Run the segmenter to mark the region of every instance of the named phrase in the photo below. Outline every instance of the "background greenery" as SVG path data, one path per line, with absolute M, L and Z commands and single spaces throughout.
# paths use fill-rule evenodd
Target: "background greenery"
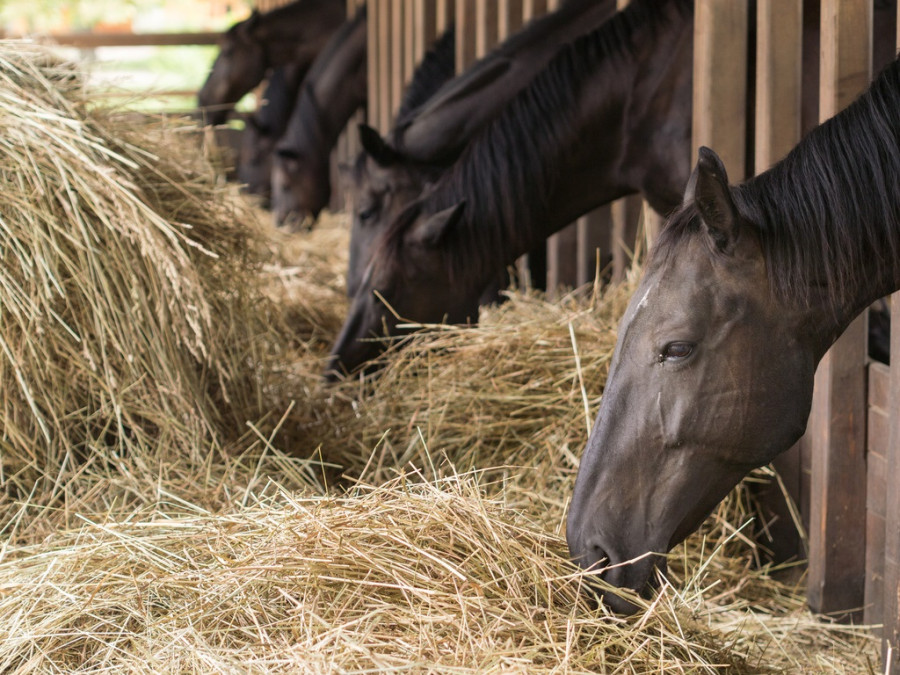
M 7 36 L 28 36 L 80 32 L 132 32 L 140 33 L 214 31 L 223 30 L 248 15 L 252 4 L 250 0 L 0 0 L 0 25 Z M 132 109 L 180 111 L 194 109 L 194 95 L 163 95 L 164 92 L 193 92 L 201 86 L 217 53 L 216 46 L 124 47 L 104 47 L 91 50 L 60 49 L 66 57 L 82 59 L 92 64 L 92 83 L 98 91 L 115 103 Z M 252 108 L 255 102 L 250 96 L 238 106 L 244 109 Z

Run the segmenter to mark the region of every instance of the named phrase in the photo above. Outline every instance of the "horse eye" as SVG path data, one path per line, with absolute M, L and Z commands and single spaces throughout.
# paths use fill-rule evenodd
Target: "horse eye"
M 671 362 L 685 359 L 692 354 L 694 347 L 693 343 L 685 342 L 673 342 L 666 345 L 663 349 L 659 358 L 660 362 L 667 361 Z
M 358 215 L 361 221 L 365 221 L 373 218 L 376 214 L 377 210 L 376 206 L 372 205 L 361 210 Z

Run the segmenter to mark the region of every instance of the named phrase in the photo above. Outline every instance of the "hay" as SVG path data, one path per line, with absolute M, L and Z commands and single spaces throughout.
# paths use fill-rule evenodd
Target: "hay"
M 708 608 L 702 598 L 717 586 L 715 555 L 705 557 L 686 590 L 667 588 L 634 619 L 622 619 L 591 608 L 581 590 L 581 577 L 566 560 L 563 540 L 485 496 L 474 474 L 428 483 L 413 475 L 379 487 L 360 487 L 345 497 L 300 497 L 277 491 L 253 505 L 227 514 L 92 524 L 5 557 L 0 574 L 0 670 L 23 666 L 41 671 L 218 672 L 558 672 L 798 672 L 840 666 L 861 673 L 866 664 L 857 629 L 823 625 L 796 611 L 784 616 L 753 614 L 728 597 Z
M 17 511 L 15 500 L 43 503 L 77 500 L 98 483 L 72 481 L 78 475 L 115 482 L 122 474 L 139 474 L 140 492 L 153 494 L 158 478 L 183 463 L 202 466 L 209 461 L 209 447 L 222 448 L 247 434 L 246 422 L 272 412 L 264 378 L 272 361 L 282 361 L 280 314 L 264 302 L 257 273 L 266 257 L 254 219 L 240 202 L 228 198 L 200 152 L 202 138 L 188 121 L 139 119 L 92 107 L 77 69 L 24 42 L 4 42 L 0 44 L 0 256 L 0 413 L 4 422 L 0 438 L 0 523 L 7 524 Z M 140 500 L 132 485 L 117 497 Z
M 671 582 L 633 620 L 611 617 L 590 605 L 561 537 L 566 501 L 606 375 L 618 321 L 631 287 L 570 296 L 558 303 L 514 292 L 507 304 L 486 312 L 478 328 L 442 328 L 415 337 L 405 349 L 389 353 L 380 376 L 324 389 L 320 377 L 327 350 L 343 319 L 346 217 L 330 218 L 308 237 L 271 234 L 205 164 L 196 133 L 179 120 L 139 124 L 90 105 L 76 70 L 20 43 L 0 43 L 0 151 L 9 160 L 0 164 L 0 334 L 3 431 L 0 435 L 0 671 L 301 672 L 873 672 L 878 644 L 863 630 L 825 624 L 805 612 L 801 589 L 772 580 L 745 525 L 754 511 L 745 489 L 734 493 L 696 535 L 670 555 Z

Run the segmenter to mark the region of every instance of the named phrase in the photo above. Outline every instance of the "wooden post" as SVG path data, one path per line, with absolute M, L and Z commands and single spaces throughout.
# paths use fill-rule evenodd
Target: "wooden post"
M 900 488 L 900 413 L 900 338 L 900 293 L 894 293 L 891 302 L 891 351 L 890 392 L 891 411 L 886 481 L 893 488 L 887 492 L 885 509 L 884 594 L 882 645 L 884 673 L 900 673 Z M 900 47 L 900 14 L 897 16 L 897 46 Z
M 437 27 L 437 6 L 434 0 L 414 0 L 413 15 L 413 48 L 415 65 L 419 63 L 438 36 Z
M 374 13 L 377 18 L 376 56 L 378 69 L 376 94 L 378 103 L 378 125 L 376 129 L 383 135 L 389 132 L 393 112 L 392 108 L 391 61 L 391 0 L 374 0 L 377 11 Z
M 496 0 L 477 0 L 476 5 L 476 54 L 478 59 L 487 54 L 497 43 L 498 37 L 498 8 Z
M 579 246 L 578 227 L 578 220 L 548 238 L 547 247 L 547 289 L 550 297 L 557 297 L 559 287 L 565 286 L 574 288 L 579 284 L 578 271 Z M 547 12 L 557 10 L 560 0 L 547 0 L 546 6 Z M 589 227 L 586 223 L 581 227 Z
M 475 28 L 477 19 L 477 0 L 457 0 L 456 5 L 456 73 L 461 73 L 476 60 L 476 32 Z
M 701 144 L 712 148 L 724 162 L 731 183 L 742 180 L 745 174 L 746 86 L 748 15 L 748 0 L 697 0 L 695 5 L 694 78 L 692 142 L 695 160 Z
M 390 21 L 390 36 L 389 40 L 390 50 L 390 121 L 389 128 L 393 126 L 393 119 L 402 99 L 405 83 L 404 74 L 405 70 L 404 39 L 404 19 L 406 0 L 391 0 Z
M 520 29 L 523 24 L 524 13 L 523 0 L 497 0 L 498 10 L 498 37 L 499 41 L 503 41 L 512 34 Z
M 866 403 L 865 371 L 867 336 L 865 313 L 853 323 L 820 362 L 817 372 L 809 429 L 812 457 L 808 599 L 813 611 L 825 613 L 846 612 L 860 609 L 864 601 L 866 493 L 865 435 Z M 870 0 L 822 0 L 821 15 L 820 118 L 828 119 L 841 110 L 867 87 L 870 78 L 872 6 Z
M 900 406 L 900 338 L 900 293 L 894 293 L 891 302 L 891 350 L 890 387 L 890 418 L 888 454 L 886 463 L 885 484 L 891 488 L 885 490 L 885 515 L 883 573 L 883 613 L 882 648 L 884 672 L 900 673 L 900 488 Z
M 801 109 L 803 0 L 758 0 L 757 11 L 756 114 L 754 170 L 757 174 L 765 171 L 785 155 L 801 140 Z M 791 517 L 791 512 L 778 484 L 773 484 L 757 494 L 767 521 L 773 521 L 767 528 L 772 540 L 767 545 L 773 552 L 775 562 L 782 562 L 793 557 L 805 558 L 806 554 L 800 534 Z M 788 496 L 802 511 L 808 510 L 802 502 L 802 458 L 799 443 L 773 461 L 773 465 L 786 489 Z

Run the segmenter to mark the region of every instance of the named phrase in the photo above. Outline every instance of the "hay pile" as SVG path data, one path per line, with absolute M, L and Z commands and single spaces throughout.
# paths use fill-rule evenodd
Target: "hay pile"
M 201 151 L 202 136 L 186 121 L 147 120 L 92 107 L 78 69 L 25 42 L 0 43 L 0 378 L 2 429 L 0 436 L 0 525 L 20 515 L 17 499 L 34 504 L 74 504 L 95 490 L 113 500 L 141 502 L 163 476 L 190 489 L 196 467 L 209 464 L 209 449 L 226 447 L 248 433 L 246 422 L 273 413 L 264 374 L 275 370 L 269 364 L 283 361 L 281 316 L 264 303 L 258 271 L 268 257 L 248 208 L 225 197 Z
M 741 529 L 753 512 L 745 491 L 735 493 L 691 540 L 671 554 L 672 582 L 636 619 L 613 618 L 591 606 L 566 555 L 561 526 L 580 454 L 599 398 L 628 287 L 547 303 L 539 297 L 515 294 L 474 329 L 447 328 L 417 337 L 405 350 L 389 355 L 380 377 L 323 389 L 319 378 L 328 346 L 343 317 L 346 219 L 332 219 L 310 236 L 283 237 L 265 233 L 254 214 L 220 185 L 203 162 L 194 133 L 178 122 L 141 126 L 88 105 L 76 70 L 28 47 L 0 43 L 0 337 L 3 430 L 0 434 L 0 671 L 256 672 L 715 672 L 871 672 L 878 645 L 864 631 L 824 624 L 805 613 L 801 593 L 752 568 L 758 549 Z

